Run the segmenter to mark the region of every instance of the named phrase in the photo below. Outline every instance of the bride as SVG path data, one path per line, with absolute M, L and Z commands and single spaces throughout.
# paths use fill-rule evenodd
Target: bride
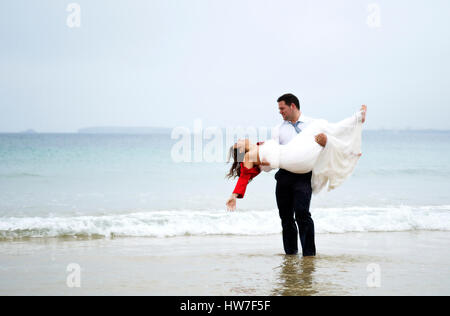
M 226 203 L 228 210 L 236 210 L 236 198 L 243 198 L 248 183 L 262 171 L 267 171 L 280 168 L 291 172 L 300 174 L 312 172 L 311 184 L 313 193 L 318 194 L 328 183 L 328 191 L 336 188 L 352 173 L 361 154 L 362 125 L 365 121 L 367 108 L 364 104 L 360 110 L 352 116 L 337 123 L 329 123 L 325 120 L 315 120 L 286 145 L 281 145 L 274 139 L 252 145 L 248 139 L 240 140 L 230 148 L 228 162 L 233 158 L 233 163 L 227 176 L 229 179 L 239 177 L 237 184 L 233 193 Z M 326 143 L 323 148 L 320 144 L 319 138 L 326 134 Z

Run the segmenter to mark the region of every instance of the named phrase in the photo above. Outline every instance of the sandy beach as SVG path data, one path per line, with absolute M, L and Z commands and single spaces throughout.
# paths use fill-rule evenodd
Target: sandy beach
M 192 295 L 196 296 L 223 295 L 444 295 L 450 295 L 450 251 L 448 247 L 450 236 L 449 232 L 415 231 L 416 232 L 320 234 L 316 237 L 318 255 L 314 258 L 304 258 L 300 256 L 287 256 L 282 253 L 281 235 L 257 236 L 191 236 L 168 238 L 132 238 L 100 239 L 48 238 L 0 242 L 0 295 Z M 68 265 L 73 263 L 80 267 L 80 287 L 69 287 L 67 281 L 73 270 L 67 271 Z

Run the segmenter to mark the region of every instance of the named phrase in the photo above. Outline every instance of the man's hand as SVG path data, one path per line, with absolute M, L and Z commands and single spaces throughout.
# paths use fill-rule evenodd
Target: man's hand
M 228 199 L 226 203 L 227 209 L 229 211 L 234 211 L 236 208 L 236 200 L 237 194 L 233 193 L 229 199 Z
M 270 166 L 270 163 L 267 161 L 263 159 L 261 163 L 262 166 Z
M 316 135 L 315 138 L 316 141 L 320 146 L 325 147 L 325 146 L 327 142 L 327 136 L 323 133 Z

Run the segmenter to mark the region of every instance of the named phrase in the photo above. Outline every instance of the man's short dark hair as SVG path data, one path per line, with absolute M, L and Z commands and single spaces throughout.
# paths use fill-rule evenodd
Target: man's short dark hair
M 279 102 L 284 101 L 286 105 L 291 106 L 291 104 L 295 104 L 296 108 L 300 110 L 300 104 L 299 100 L 295 95 L 291 94 L 285 94 L 278 98 L 277 102 Z

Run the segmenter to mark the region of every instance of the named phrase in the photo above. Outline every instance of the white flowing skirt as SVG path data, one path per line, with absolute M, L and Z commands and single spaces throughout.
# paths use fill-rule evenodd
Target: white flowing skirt
M 280 145 L 276 140 L 269 140 L 259 147 L 259 153 L 261 161 L 266 161 L 270 163 L 270 169 L 274 169 L 281 168 L 294 173 L 307 173 L 312 171 L 312 185 L 313 193 L 318 194 L 328 183 L 328 190 L 332 190 L 338 186 L 353 172 L 361 153 L 362 130 L 362 112 L 358 112 L 353 116 L 334 124 L 323 120 L 315 120 L 313 122 L 286 145 Z M 325 147 L 321 147 L 315 140 L 315 134 L 324 133 L 327 135 L 327 143 Z

